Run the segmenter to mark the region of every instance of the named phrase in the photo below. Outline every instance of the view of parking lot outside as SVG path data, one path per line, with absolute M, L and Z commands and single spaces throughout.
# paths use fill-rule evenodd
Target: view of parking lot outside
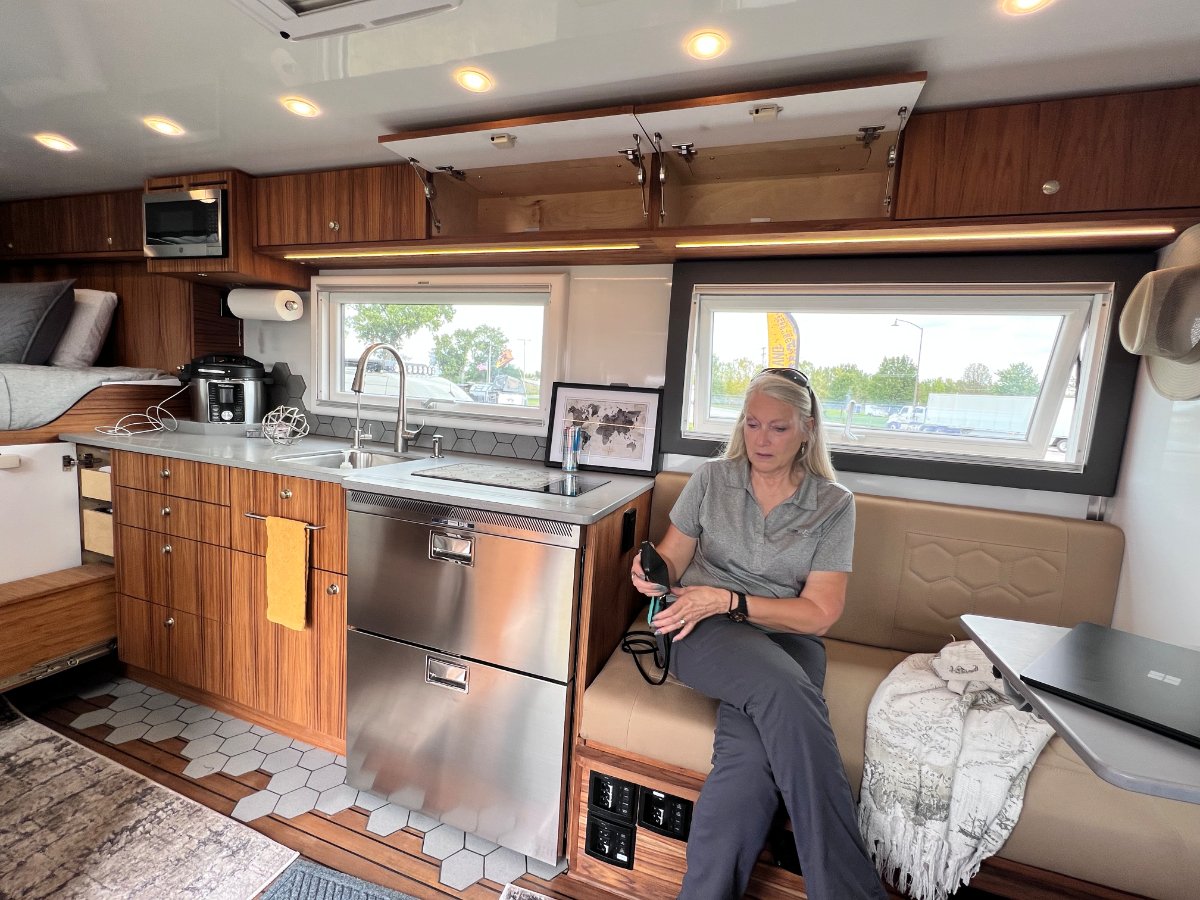
M 860 430 L 888 430 L 1025 439 L 1061 325 L 1059 315 L 896 315 L 864 312 L 854 314 L 734 312 L 713 311 L 710 408 L 714 419 L 736 418 L 749 380 L 766 365 L 792 364 L 809 374 L 827 423 L 850 439 Z M 1063 447 L 1074 404 L 1072 382 L 1051 443 Z M 767 327 L 770 317 L 788 317 L 793 329 L 775 327 Z M 781 359 L 782 344 L 792 359 Z
M 537 407 L 540 402 L 540 374 L 542 351 L 543 305 L 517 304 L 507 305 L 459 303 L 435 304 L 364 303 L 342 305 L 343 389 L 349 389 L 359 357 L 367 345 L 380 340 L 395 345 L 406 362 L 408 399 L 423 401 L 430 407 L 466 402 Z M 399 390 L 398 366 L 389 353 L 376 352 L 367 363 L 364 387 L 366 394 L 396 397 Z

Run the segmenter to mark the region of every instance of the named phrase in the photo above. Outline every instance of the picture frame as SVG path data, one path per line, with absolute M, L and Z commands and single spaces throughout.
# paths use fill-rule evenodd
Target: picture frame
M 545 466 L 556 468 L 562 467 L 564 429 L 572 424 L 583 427 L 583 442 L 578 461 L 578 470 L 622 474 L 653 476 L 658 469 L 663 391 L 659 388 L 650 388 L 579 383 L 554 382 L 546 443 Z

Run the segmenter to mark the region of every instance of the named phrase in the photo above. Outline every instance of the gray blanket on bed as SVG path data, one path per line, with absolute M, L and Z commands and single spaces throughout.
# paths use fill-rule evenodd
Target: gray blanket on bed
M 0 364 L 0 430 L 15 430 L 33 428 L 47 423 L 58 417 L 89 391 L 103 383 L 118 381 L 140 381 L 171 377 L 156 369 L 124 367 L 102 367 L 78 369 L 53 366 L 40 366 L 17 364 Z

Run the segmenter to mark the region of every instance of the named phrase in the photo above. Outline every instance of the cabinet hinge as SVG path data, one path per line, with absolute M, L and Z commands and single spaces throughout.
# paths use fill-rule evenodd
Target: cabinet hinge
M 62 467 L 63 471 L 69 471 L 76 465 L 76 461 L 72 456 L 64 454 L 62 457 Z

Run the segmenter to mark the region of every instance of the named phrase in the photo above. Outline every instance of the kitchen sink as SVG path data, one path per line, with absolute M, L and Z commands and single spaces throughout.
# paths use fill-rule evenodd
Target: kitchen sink
M 345 462 L 350 462 L 348 468 L 361 469 L 414 460 L 418 457 L 388 451 L 354 450 L 347 449 L 280 455 L 272 458 L 273 462 L 292 463 L 323 468 L 340 469 Z

